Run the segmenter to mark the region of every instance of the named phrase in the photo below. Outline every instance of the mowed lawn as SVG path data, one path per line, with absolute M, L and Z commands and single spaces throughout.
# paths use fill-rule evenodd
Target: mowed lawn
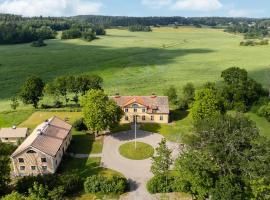
M 33 130 L 36 126 L 48 119 L 49 119 L 54 116 L 58 117 L 63 120 L 66 120 L 68 123 L 73 124 L 74 121 L 82 117 L 82 113 L 80 112 L 60 112 L 62 111 L 56 112 L 46 112 L 38 111 L 36 112 L 35 112 L 27 119 L 18 126 L 22 127 L 26 127 L 29 128 Z
M 87 73 L 101 75 L 104 79 L 104 85 L 105 91 L 109 94 L 113 94 L 117 92 L 124 95 L 130 94 L 145 95 L 153 93 L 162 94 L 164 89 L 170 85 L 176 85 L 180 90 L 184 84 L 188 82 L 193 82 L 197 86 L 207 81 L 213 81 L 220 80 L 220 72 L 228 67 L 237 66 L 247 69 L 252 77 L 266 86 L 269 86 L 270 76 L 270 63 L 269 58 L 270 46 L 241 47 L 239 44 L 243 37 L 239 35 L 235 35 L 226 33 L 221 30 L 201 28 L 201 29 L 180 27 L 179 29 L 167 28 L 155 28 L 153 32 L 147 33 L 130 32 L 126 30 L 111 29 L 107 30 L 107 35 L 89 43 L 78 39 L 62 41 L 58 39 L 45 41 L 49 45 L 41 48 L 36 48 L 32 47 L 28 44 L 12 45 L 0 45 L 0 111 L 9 110 L 10 106 L 7 100 L 16 93 L 28 75 L 36 74 L 40 76 L 47 82 L 57 76 L 64 75 Z
M 146 124 L 142 124 L 140 125 L 140 129 L 151 132 L 158 133 L 162 134 L 165 138 L 171 141 L 188 143 L 191 138 L 192 134 L 192 126 L 193 128 L 192 121 L 191 116 L 190 116 L 188 111 L 173 110 L 175 111 L 171 111 L 170 117 L 171 119 L 171 123 L 167 124 L 154 124 L 150 123 Z

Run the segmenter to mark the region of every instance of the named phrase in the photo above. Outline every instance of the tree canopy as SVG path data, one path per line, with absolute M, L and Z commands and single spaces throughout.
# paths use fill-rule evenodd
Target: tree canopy
M 81 98 L 80 103 L 81 104 L 84 117 L 84 121 L 89 130 L 93 131 L 97 134 L 101 131 L 106 130 L 111 128 L 119 123 L 123 113 L 122 109 L 112 100 L 109 99 L 107 95 L 106 96 L 102 90 L 92 90 L 94 89 L 90 90 Z
M 29 76 L 26 81 L 23 85 L 22 87 L 19 95 L 22 100 L 25 104 L 32 104 L 34 108 L 37 108 L 38 104 L 38 103 L 43 95 L 44 81 L 43 83 L 42 79 L 37 76 Z

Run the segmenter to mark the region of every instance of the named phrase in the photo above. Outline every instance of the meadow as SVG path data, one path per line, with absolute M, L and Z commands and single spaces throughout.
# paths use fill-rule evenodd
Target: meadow
M 130 32 L 126 30 L 111 29 L 107 30 L 107 35 L 89 43 L 79 39 L 69 40 L 54 39 L 45 41 L 48 45 L 46 47 L 38 48 L 31 47 L 30 44 L 10 45 L 0 45 L 0 111 L 5 111 L 10 110 L 8 99 L 16 94 L 22 84 L 29 75 L 35 74 L 40 76 L 47 82 L 57 76 L 82 73 L 97 74 L 104 78 L 104 87 L 106 92 L 111 95 L 118 92 L 123 95 L 131 94 L 146 95 L 154 93 L 161 95 L 164 89 L 170 85 L 174 85 L 180 90 L 185 83 L 192 82 L 198 86 L 207 81 L 219 81 L 221 71 L 229 67 L 236 66 L 247 69 L 251 76 L 268 88 L 270 82 L 270 62 L 269 58 L 270 46 L 243 47 L 238 44 L 243 40 L 243 36 L 226 33 L 222 30 L 212 29 L 199 29 L 187 27 L 177 29 L 169 28 L 157 28 L 150 32 Z M 30 107 L 20 106 L 21 109 Z

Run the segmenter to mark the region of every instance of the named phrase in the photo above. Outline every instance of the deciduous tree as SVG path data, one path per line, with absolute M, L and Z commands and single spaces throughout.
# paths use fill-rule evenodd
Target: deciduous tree
M 36 76 L 30 76 L 23 85 L 22 87 L 19 95 L 22 100 L 25 104 L 31 104 L 35 107 L 33 108 L 37 108 L 38 104 L 38 103 L 43 95 L 43 92 L 44 84 L 41 78 L 40 78 Z
M 81 99 L 80 104 L 81 104 L 84 117 L 84 121 L 87 127 L 98 135 L 99 132 L 111 128 L 120 122 L 121 116 L 122 118 L 123 113 L 122 109 L 112 100 L 109 99 L 107 95 L 106 96 L 102 90 L 89 90 Z

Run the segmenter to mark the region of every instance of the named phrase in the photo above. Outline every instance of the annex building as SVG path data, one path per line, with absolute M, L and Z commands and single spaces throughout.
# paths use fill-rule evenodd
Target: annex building
M 26 138 L 23 143 L 19 146 L 11 156 L 14 171 L 13 176 L 20 176 L 35 175 L 42 174 L 55 173 L 58 167 L 61 162 L 62 158 L 68 147 L 71 141 L 72 137 L 71 132 L 72 126 L 66 122 L 57 117 L 53 117 L 38 125 L 35 129 L 32 134 Z

